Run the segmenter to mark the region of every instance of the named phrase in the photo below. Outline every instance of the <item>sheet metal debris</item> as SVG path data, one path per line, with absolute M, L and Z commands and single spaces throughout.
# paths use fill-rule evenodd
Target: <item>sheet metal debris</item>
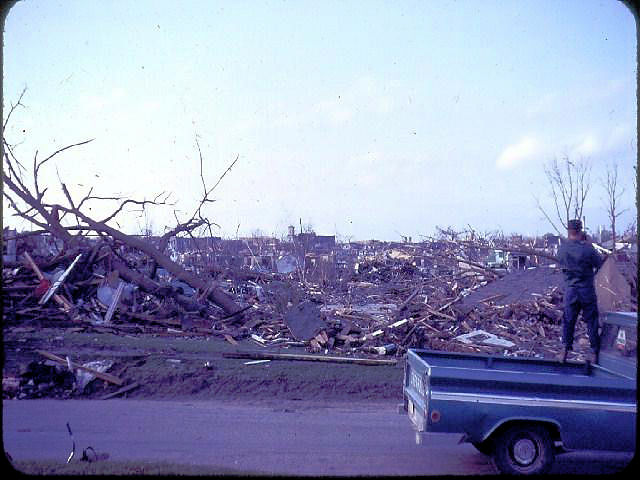
M 466 344 L 483 344 L 502 347 L 513 347 L 516 343 L 501 338 L 494 334 L 481 330 L 474 330 L 472 332 L 454 337 L 458 340 Z
M 284 321 L 292 335 L 296 340 L 303 341 L 310 340 L 316 336 L 326 325 L 321 316 L 319 305 L 306 301 L 298 305 L 292 307 L 284 316 Z

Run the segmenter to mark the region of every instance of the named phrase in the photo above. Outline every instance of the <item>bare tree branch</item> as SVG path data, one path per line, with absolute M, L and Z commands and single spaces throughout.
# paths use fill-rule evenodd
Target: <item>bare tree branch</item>
M 85 202 L 89 199 L 91 198 L 91 194 L 93 190 L 94 187 L 90 187 L 90 188 L 87 194 L 83 197 L 79 203 L 77 208 L 80 209 Z
M 606 209 L 610 224 L 612 235 L 612 249 L 615 253 L 616 231 L 616 222 L 618 217 L 628 210 L 628 207 L 620 211 L 619 202 L 625 191 L 625 188 L 619 189 L 618 184 L 618 166 L 616 162 L 612 162 L 614 163 L 607 165 L 606 175 L 606 179 L 601 181 L 607 195 L 606 202 Z
M 562 232 L 558 229 L 556 225 L 541 205 L 538 197 L 534 195 L 534 198 L 536 202 L 537 206 L 539 210 L 544 216 L 558 234 L 558 235 L 562 235 Z
M 555 157 L 549 164 L 544 166 L 544 172 L 548 180 L 550 195 L 554 204 L 555 216 L 561 225 L 566 231 L 571 215 L 581 220 L 584 207 L 590 188 L 590 182 L 589 178 L 590 166 L 583 160 L 576 162 L 571 161 L 568 156 L 564 156 L 562 168 Z M 562 235 L 562 233 L 547 211 L 542 205 L 539 198 L 534 195 L 537 207 L 558 234 Z
M 22 181 L 22 176 L 14 167 L 13 165 L 14 161 L 19 168 L 25 169 L 15 156 L 11 148 L 3 137 L 3 143 L 7 150 L 4 153 L 4 163 L 6 164 L 9 171 L 9 175 L 16 180 L 20 187 L 26 189 L 26 187 Z
M 11 107 L 3 124 L 3 132 L 6 131 L 6 128 L 8 124 L 9 120 L 15 109 L 19 106 L 20 106 L 24 108 L 26 107 L 21 103 L 21 101 L 27 89 L 26 84 L 19 96 L 18 100 L 16 103 L 11 105 Z
M 131 204 L 141 206 L 143 210 L 146 205 L 167 205 L 166 201 L 171 193 L 167 193 L 164 199 L 162 200 L 157 200 L 161 195 L 165 195 L 163 191 L 160 195 L 156 196 L 154 200 L 143 200 L 127 199 L 123 201 L 116 210 L 104 219 L 99 222 L 103 223 L 107 223 L 114 218 L 123 210 L 125 206 Z M 91 200 L 98 198 L 99 197 L 90 197 Z
M 7 146 L 3 159 L 2 179 L 5 187 L 3 193 L 18 216 L 47 231 L 63 241 L 65 249 L 72 251 L 77 250 L 84 235 L 94 231 L 109 244 L 121 243 L 142 253 L 175 277 L 186 282 L 195 289 L 208 290 L 207 298 L 229 314 L 236 314 L 242 310 L 230 296 L 218 287 L 212 288 L 208 281 L 188 271 L 179 264 L 173 261 L 161 250 L 146 240 L 125 233 L 107 223 L 113 222 L 120 228 L 117 219 L 119 214 L 129 206 L 139 206 L 142 213 L 149 205 L 168 205 L 169 194 L 162 192 L 151 200 L 116 197 L 102 197 L 94 196 L 92 186 L 80 202 L 75 202 L 70 191 L 56 169 L 59 181 L 66 200 L 65 205 L 44 202 L 45 189 L 41 192 L 38 178 L 42 167 L 62 153 L 72 148 L 90 143 L 93 139 L 64 146 L 58 149 L 42 160 L 38 160 L 37 152 L 34 156 L 32 173 L 34 185 L 30 190 L 23 182 L 18 167 L 26 171 L 14 154 L 3 135 L 3 144 Z M 201 179 L 203 183 L 203 196 L 191 218 L 186 222 L 178 222 L 178 225 L 162 237 L 161 245 L 164 249 L 171 235 L 182 233 L 193 234 L 194 230 L 205 225 L 210 228 L 212 222 L 202 215 L 201 209 L 204 204 L 213 201 L 209 196 L 238 160 L 239 155 L 224 172 L 212 188 L 207 190 L 202 169 L 202 155 L 200 155 L 201 163 Z M 95 200 L 120 202 L 115 210 L 101 221 L 94 218 L 80 208 Z M 121 274 L 138 280 L 151 288 L 155 288 L 155 282 L 129 269 L 123 258 Z M 63 225 L 60 221 L 68 215 L 76 220 L 76 226 Z M 193 300 L 182 300 L 193 305 Z M 236 315 L 236 319 L 241 319 L 242 315 Z M 71 235 L 72 230 L 80 233 Z
M 39 170 L 44 164 L 52 159 L 59 154 L 71 148 L 82 145 L 87 144 L 93 141 L 95 139 L 90 139 L 84 141 L 73 144 L 68 145 L 57 150 L 53 153 L 44 159 L 37 163 L 34 172 L 34 177 L 37 177 Z

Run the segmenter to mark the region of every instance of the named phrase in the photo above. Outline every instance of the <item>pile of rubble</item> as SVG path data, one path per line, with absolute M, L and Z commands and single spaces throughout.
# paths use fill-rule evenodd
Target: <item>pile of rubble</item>
M 419 266 L 397 248 L 381 250 L 357 263 L 352 271 L 330 283 L 312 283 L 295 271 L 289 273 L 237 271 L 209 272 L 209 283 L 218 287 L 234 300 L 239 310 L 230 314 L 210 300 L 206 289 L 195 289 L 163 272 L 151 276 L 159 285 L 152 291 L 122 279 L 114 267 L 119 262 L 127 262 L 128 268 L 149 274 L 150 267 L 139 258 L 123 255 L 118 258 L 113 249 L 94 247 L 75 255 L 31 256 L 28 251 L 20 251 L 18 263 L 3 268 L 3 319 L 5 326 L 51 325 L 96 331 L 218 336 L 233 344 L 244 338 L 261 347 L 305 347 L 309 352 L 356 357 L 402 355 L 411 347 L 463 352 L 486 352 L 517 356 L 553 357 L 561 348 L 562 275 L 554 265 L 542 265 L 508 273 L 487 268 L 463 244 L 452 241 L 422 245 L 424 254 Z M 576 337 L 584 343 L 586 338 L 584 326 L 580 321 Z

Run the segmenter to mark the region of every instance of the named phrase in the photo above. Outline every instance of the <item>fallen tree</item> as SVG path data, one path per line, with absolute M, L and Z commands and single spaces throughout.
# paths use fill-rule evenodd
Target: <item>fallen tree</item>
M 25 178 L 27 170 L 15 154 L 13 147 L 5 137 L 7 123 L 17 107 L 22 106 L 23 90 L 16 104 L 12 105 L 3 124 L 2 146 L 3 150 L 3 196 L 14 211 L 13 215 L 24 219 L 44 231 L 63 241 L 63 257 L 71 258 L 86 247 L 87 234 L 97 234 L 104 240 L 103 244 L 117 257 L 116 245 L 125 245 L 149 258 L 153 267 L 150 272 L 143 273 L 128 265 L 125 259 L 115 260 L 113 266 L 123 278 L 136 284 L 145 291 L 155 292 L 160 286 L 154 279 L 157 265 L 162 267 L 174 277 L 195 289 L 205 293 L 207 298 L 229 315 L 237 314 L 241 317 L 241 307 L 211 279 L 202 278 L 188 271 L 168 256 L 167 249 L 170 239 L 178 235 L 192 235 L 199 229 L 211 229 L 212 222 L 203 214 L 203 206 L 214 201 L 210 197 L 214 189 L 235 164 L 238 157 L 231 163 L 212 188 L 207 188 L 202 171 L 203 159 L 196 137 L 200 158 L 200 173 L 203 189 L 203 194 L 192 216 L 185 221 L 180 221 L 174 211 L 177 225 L 162 235 L 157 245 L 143 238 L 125 233 L 111 225 L 125 212 L 127 207 L 136 206 L 141 213 L 149 206 L 169 206 L 169 194 L 163 192 L 150 199 L 137 199 L 118 196 L 93 196 L 93 187 L 80 199 L 74 199 L 63 180 L 59 178 L 60 187 L 67 203 L 50 202 L 46 195 L 50 186 L 42 187 L 39 175 L 43 167 L 67 150 L 89 144 L 92 139 L 66 145 L 58 149 L 44 159 L 38 159 L 38 151 L 34 154 L 29 181 Z M 95 201 L 117 203 L 116 207 L 103 218 L 97 219 L 87 212 L 87 205 Z M 170 290 L 165 292 L 173 297 L 183 306 L 194 307 L 194 300 Z M 94 249 L 84 263 L 84 269 L 89 268 L 92 260 L 98 257 L 98 249 Z

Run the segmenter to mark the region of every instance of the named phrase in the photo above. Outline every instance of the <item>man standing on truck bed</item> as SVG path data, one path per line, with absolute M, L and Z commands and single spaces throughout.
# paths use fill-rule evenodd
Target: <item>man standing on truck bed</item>
M 573 349 L 574 332 L 577 318 L 580 311 L 587 326 L 591 350 L 588 360 L 593 363 L 597 362 L 600 345 L 597 300 L 594 283 L 594 275 L 602 265 L 603 259 L 586 239 L 580 220 L 569 220 L 568 225 L 568 239 L 561 246 L 557 254 L 565 277 L 563 332 L 564 351 L 559 356 L 560 361 L 565 362 L 569 351 Z

